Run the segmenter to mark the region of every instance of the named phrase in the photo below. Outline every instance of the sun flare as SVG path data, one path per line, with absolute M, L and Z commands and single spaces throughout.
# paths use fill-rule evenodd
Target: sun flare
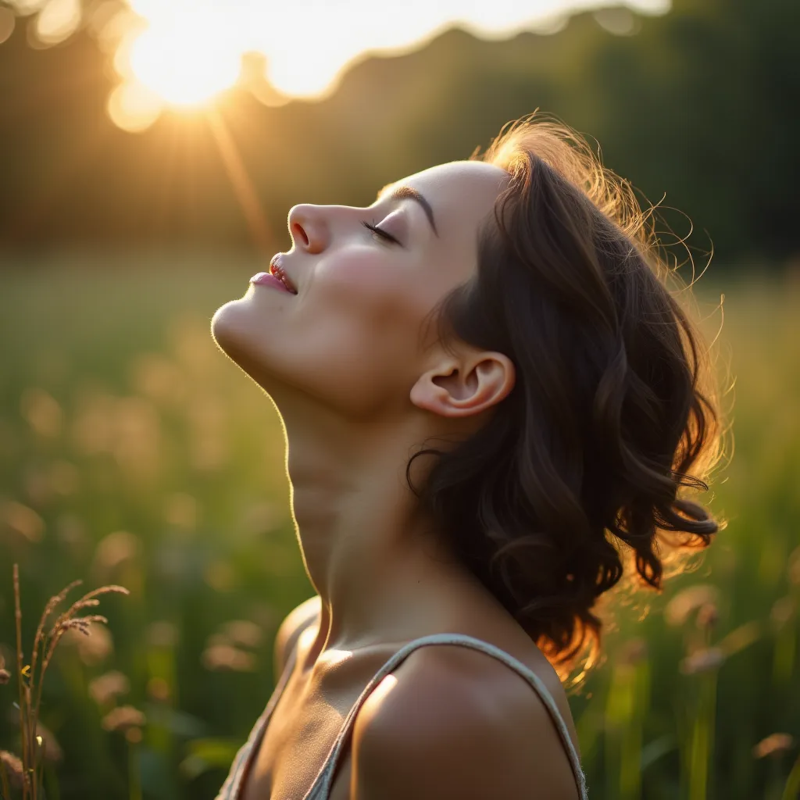
M 459 25 L 480 36 L 504 38 L 524 29 L 551 33 L 566 24 L 566 9 L 602 7 L 609 0 L 531 0 L 523 5 L 517 0 L 495 0 L 487 8 L 464 0 L 411 0 L 388 6 L 377 15 L 370 0 L 296 0 L 290 3 L 273 4 L 243 0 L 127 0 L 127 11 L 110 15 L 111 1 L 99 3 L 93 18 L 106 20 L 110 38 L 120 35 L 115 45 L 115 67 L 123 82 L 109 101 L 108 112 L 117 125 L 133 132 L 147 129 L 166 108 L 206 107 L 217 95 L 240 83 L 266 105 L 281 105 L 293 98 L 321 99 L 334 91 L 346 68 L 369 54 L 398 55 L 411 51 L 450 26 Z M 52 0 L 61 15 L 39 16 L 40 37 L 60 37 L 79 18 L 66 12 L 80 8 L 79 0 Z M 624 5 L 662 14 L 669 6 L 669 0 L 625 0 Z M 264 56 L 259 75 L 254 70 L 254 60 L 244 64 L 251 53 Z M 15 0 L 36 3 L 43 0 Z
M 240 50 L 237 43 L 225 34 L 225 29 L 213 15 L 197 11 L 189 20 L 183 19 L 180 23 L 152 25 L 140 34 L 130 47 L 130 65 L 134 75 L 142 84 L 163 98 L 167 103 L 177 106 L 192 106 L 204 103 L 236 82 L 240 71 Z

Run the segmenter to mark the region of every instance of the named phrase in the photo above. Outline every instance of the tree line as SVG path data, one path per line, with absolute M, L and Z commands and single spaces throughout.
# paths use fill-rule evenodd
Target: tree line
M 215 108 L 259 201 L 268 238 L 276 249 L 287 245 L 286 212 L 296 202 L 369 205 L 382 185 L 440 162 L 470 157 L 476 146 L 486 147 L 505 122 L 541 108 L 600 142 L 604 163 L 631 181 L 648 201 L 679 210 L 684 216 L 663 215 L 678 237 L 696 229 L 689 242 L 729 264 L 757 258 L 779 263 L 800 252 L 795 185 L 800 165 L 797 144 L 800 139 L 800 2 L 789 0 L 674 0 L 671 11 L 661 16 L 637 16 L 628 35 L 612 34 L 600 11 L 574 14 L 564 28 L 553 34 L 525 32 L 505 41 L 484 41 L 459 28 L 450 29 L 413 54 L 370 57 L 349 69 L 333 96 L 319 102 L 295 101 L 280 107 L 265 106 L 243 85 L 220 96 Z M 135 135 L 116 128 L 105 111 L 115 81 L 107 56 L 84 29 L 56 48 L 31 49 L 21 24 L 0 49 L 0 246 L 31 248 L 115 244 L 129 246 L 175 244 L 251 247 L 253 239 L 208 115 L 166 113 L 147 131 Z

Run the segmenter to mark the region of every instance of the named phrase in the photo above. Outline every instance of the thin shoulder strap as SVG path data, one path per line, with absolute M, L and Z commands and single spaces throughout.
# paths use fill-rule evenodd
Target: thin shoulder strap
M 294 637 L 294 642 L 279 679 L 266 706 L 256 721 L 246 741 L 237 752 L 228 775 L 215 800 L 236 800 L 239 796 L 241 781 L 252 759 L 256 754 L 271 716 L 287 684 L 296 660 L 300 635 L 314 621 L 313 617 L 303 621 L 299 627 Z
M 551 694 L 539 677 L 517 659 L 492 644 L 467 635 L 442 633 L 419 638 L 407 644 L 391 657 L 371 680 L 351 709 L 323 766 L 304 800 L 316 799 L 327 800 L 338 757 L 349 736 L 351 726 L 358 711 L 366 699 L 379 682 L 415 650 L 420 647 L 439 644 L 456 644 L 482 651 L 500 660 L 527 680 L 540 697 L 551 716 L 569 757 L 571 767 L 578 787 L 581 800 L 588 800 L 588 789 L 580 761 L 562 716 Z

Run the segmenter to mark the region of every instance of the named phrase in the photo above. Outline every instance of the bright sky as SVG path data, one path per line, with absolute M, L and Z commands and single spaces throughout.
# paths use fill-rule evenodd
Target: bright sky
M 118 125 L 133 131 L 148 128 L 166 106 L 200 106 L 240 80 L 242 53 L 261 52 L 266 58 L 266 79 L 278 92 L 264 102 L 281 103 L 294 97 L 317 98 L 332 92 L 346 67 L 369 53 L 398 54 L 421 46 L 455 23 L 484 38 L 508 38 L 523 30 L 554 32 L 562 26 L 566 13 L 581 9 L 597 9 L 612 4 L 651 14 L 666 13 L 671 0 L 389 0 L 286 0 L 282 3 L 261 0 L 126 0 L 129 7 L 120 12 L 119 0 L 106 0 L 95 7 L 88 24 L 111 53 L 121 82 L 109 101 L 109 114 Z M 22 13 L 38 12 L 35 35 L 45 44 L 57 43 L 75 30 L 81 19 L 81 0 L 9 0 Z M 624 34 L 634 19 L 623 11 L 607 12 L 607 26 L 613 33 Z

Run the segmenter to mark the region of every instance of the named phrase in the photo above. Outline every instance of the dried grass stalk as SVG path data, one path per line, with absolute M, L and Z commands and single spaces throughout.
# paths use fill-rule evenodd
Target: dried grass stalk
M 89 637 L 91 624 L 107 624 L 107 618 L 97 614 L 80 617 L 76 616 L 79 612 L 99 605 L 98 597 L 111 593 L 130 594 L 126 588 L 115 585 L 103 586 L 88 593 L 75 602 L 57 618 L 50 630 L 46 631 L 47 622 L 57 607 L 75 587 L 81 584 L 80 580 L 74 581 L 47 602 L 36 630 L 30 665 L 23 668 L 24 657 L 22 645 L 21 622 L 22 616 L 19 583 L 19 569 L 16 563 L 13 568 L 17 656 L 17 673 L 22 751 L 22 759 L 5 752 L 0 754 L 0 778 L 4 798 L 10 798 L 10 785 L 20 776 L 24 800 L 38 800 L 41 791 L 44 757 L 44 739 L 39 734 L 39 715 L 44 675 L 58 643 L 67 630 L 76 630 Z

